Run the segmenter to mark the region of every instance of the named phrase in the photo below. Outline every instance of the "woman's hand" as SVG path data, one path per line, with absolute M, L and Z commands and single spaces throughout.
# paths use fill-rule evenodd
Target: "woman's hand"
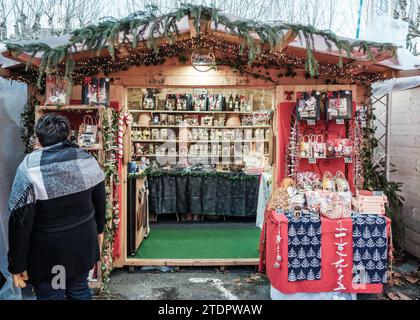
M 100 233 L 102 234 L 98 234 L 98 239 L 100 252 L 102 252 L 102 248 L 104 237 L 104 233 Z
M 16 274 L 12 275 L 13 282 L 15 287 L 21 289 L 26 287 L 26 282 L 24 282 L 29 280 L 27 279 L 29 279 L 26 271 L 22 272 L 24 273 Z

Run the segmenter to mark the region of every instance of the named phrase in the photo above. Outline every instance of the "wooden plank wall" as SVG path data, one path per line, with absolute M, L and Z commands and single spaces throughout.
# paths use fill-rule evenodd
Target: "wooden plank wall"
M 196 71 L 191 65 L 180 65 L 178 59 L 167 59 L 166 64 L 155 66 L 145 66 L 133 67 L 128 70 L 114 73 L 108 76 L 116 81 L 111 87 L 111 100 L 120 102 L 127 111 L 126 88 L 132 87 L 151 88 L 174 87 L 235 88 L 263 88 L 274 91 L 274 107 L 285 100 L 285 91 L 293 91 L 324 90 L 352 90 L 354 99 L 359 106 L 365 100 L 365 89 L 359 86 L 351 85 L 349 80 L 347 84 L 337 85 L 326 85 L 323 79 L 306 79 L 303 72 L 292 78 L 288 77 L 278 77 L 279 73 L 285 70 L 266 69 L 260 66 L 260 73 L 271 77 L 276 80 L 277 84 L 261 79 L 257 79 L 252 75 L 240 75 L 227 66 L 218 66 L 218 69 L 204 73 Z M 147 263 L 135 259 L 127 260 L 126 255 L 126 210 L 127 202 L 126 193 L 127 181 L 126 177 L 128 160 L 125 156 L 123 163 L 123 176 L 121 180 L 123 192 L 123 200 L 120 207 L 121 213 L 121 230 L 120 234 L 121 248 L 121 255 L 115 262 L 116 268 L 131 264 L 140 265 Z M 276 114 L 273 122 L 274 144 L 278 141 L 277 119 Z M 81 87 L 74 87 L 72 99 L 81 99 Z M 130 154 L 129 149 L 129 132 L 125 134 L 126 154 Z M 223 261 L 223 264 L 247 264 L 247 261 Z M 275 163 L 279 149 L 274 145 L 273 156 L 273 162 Z M 277 169 L 274 164 L 273 169 L 274 185 Z M 189 265 L 201 262 L 189 261 Z M 176 265 L 177 261 L 171 261 L 172 265 Z M 210 265 L 210 262 L 203 262 L 204 265 Z M 257 263 L 252 260 L 252 264 Z
M 398 182 L 403 182 L 402 195 L 405 199 L 403 207 L 403 215 L 402 219 L 404 223 L 405 229 L 404 247 L 410 253 L 420 258 L 420 88 L 412 89 L 392 93 L 390 140 L 390 162 L 395 165 L 396 172 L 391 173 L 391 179 Z

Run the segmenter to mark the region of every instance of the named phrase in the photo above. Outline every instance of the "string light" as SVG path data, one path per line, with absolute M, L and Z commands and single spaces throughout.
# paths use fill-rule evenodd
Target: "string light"
M 298 57 L 265 49 L 251 65 L 248 64 L 248 48 L 243 48 L 238 44 L 227 41 L 221 36 L 212 34 L 211 36 L 205 35 L 195 38 L 178 41 L 173 44 L 165 43 L 159 46 L 159 51 L 148 48 L 134 50 L 125 56 L 117 54 L 115 58 L 99 56 L 76 62 L 75 68 L 72 74 L 73 83 L 77 85 L 82 83 L 83 77 L 100 74 L 111 75 L 113 73 L 127 70 L 134 66 L 162 65 L 167 58 L 176 57 L 186 60 L 185 56 L 196 50 L 206 50 L 211 51 L 215 54 L 219 65 L 226 65 L 238 70 L 242 73 L 246 73 L 270 82 L 276 83 L 277 79 L 286 76 L 295 76 L 297 71 L 305 71 L 306 58 Z M 336 64 L 323 64 L 318 65 L 319 77 L 326 79 L 335 79 L 336 82 L 345 80 L 366 85 L 376 81 L 384 80 L 385 76 L 381 73 L 366 73 L 363 68 L 355 74 L 353 68 L 341 67 Z M 38 76 L 38 69 L 30 65 L 24 71 L 20 70 L 16 71 L 11 70 L 9 78 L 30 84 L 36 84 Z M 280 73 L 275 77 L 263 74 L 259 71 L 255 72 L 255 68 L 274 69 L 285 69 L 290 72 Z M 65 67 L 63 63 L 60 67 L 51 68 L 48 73 L 64 76 Z

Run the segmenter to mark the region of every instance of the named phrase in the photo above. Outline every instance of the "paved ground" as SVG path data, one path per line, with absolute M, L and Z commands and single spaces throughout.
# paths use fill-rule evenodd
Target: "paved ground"
M 201 300 L 252 299 L 259 300 L 270 299 L 269 292 L 270 288 L 268 280 L 262 275 L 254 273 L 254 269 L 239 268 L 234 268 L 230 269 L 226 272 L 220 272 L 216 269 L 210 268 L 203 269 L 191 268 L 182 269 L 176 272 L 142 271 L 138 267 L 134 272 L 130 273 L 125 269 L 115 271 L 112 275 L 110 286 L 110 290 L 114 298 L 128 299 L 133 300 L 137 299 L 146 300 L 150 299 L 155 300 L 167 299 L 170 300 L 182 300 L 186 299 Z
M 141 268 L 135 268 L 134 272 L 129 272 L 128 268 L 113 271 L 111 276 L 110 287 L 111 295 L 95 297 L 98 299 L 161 300 L 182 300 L 186 299 L 199 300 L 215 300 L 236 299 L 241 300 L 248 299 L 263 300 L 270 299 L 270 285 L 266 277 L 255 272 L 255 268 L 230 268 L 225 272 L 221 272 L 216 268 L 181 268 L 178 272 L 173 269 L 160 271 L 154 270 L 141 270 Z M 365 300 L 385 300 L 389 299 L 398 300 L 412 299 L 420 300 L 420 267 L 419 260 L 407 255 L 399 255 L 393 267 L 393 276 L 390 283 L 385 286 L 384 293 L 380 294 L 358 295 L 358 299 Z M 35 299 L 30 287 L 23 291 L 24 299 Z

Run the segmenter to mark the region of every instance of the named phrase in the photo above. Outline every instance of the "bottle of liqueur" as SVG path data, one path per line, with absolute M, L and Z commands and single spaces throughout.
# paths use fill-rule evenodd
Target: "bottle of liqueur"
M 226 111 L 226 99 L 224 94 L 222 94 L 221 97 L 221 103 L 220 110 L 222 111 Z
M 233 111 L 234 109 L 234 100 L 232 95 L 231 93 L 228 100 L 227 107 L 228 111 Z
M 236 111 L 240 111 L 240 104 L 241 102 L 239 97 L 238 94 L 236 94 L 234 106 L 234 110 Z

